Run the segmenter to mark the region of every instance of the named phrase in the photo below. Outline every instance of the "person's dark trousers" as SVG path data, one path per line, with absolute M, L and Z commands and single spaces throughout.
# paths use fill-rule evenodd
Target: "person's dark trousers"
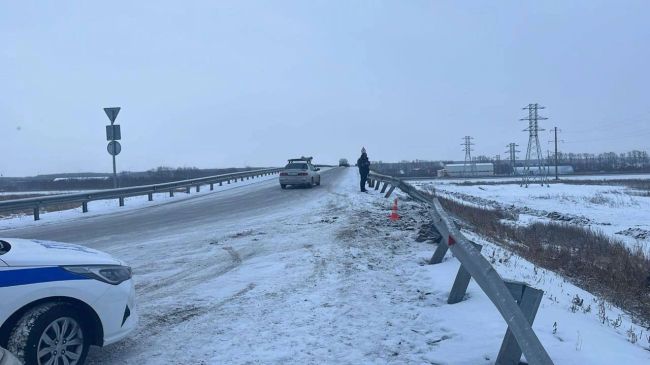
M 360 190 L 363 191 L 367 190 L 365 188 L 365 187 L 368 175 L 369 174 L 361 174 L 360 186 Z

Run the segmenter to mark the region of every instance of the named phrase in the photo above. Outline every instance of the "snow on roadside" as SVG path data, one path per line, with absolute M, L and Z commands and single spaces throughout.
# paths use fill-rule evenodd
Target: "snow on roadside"
M 115 242 L 106 250 L 133 265 L 142 321 L 137 333 L 117 345 L 90 351 L 89 364 L 139 363 L 156 364 L 251 364 L 493 364 L 506 328 L 504 320 L 475 283 L 471 282 L 466 300 L 453 306 L 445 303 L 460 263 L 449 255 L 440 265 L 425 265 L 436 246 L 415 240 L 419 226 L 428 219 L 427 210 L 401 193 L 396 194 L 401 218 L 397 223 L 388 219 L 393 199 L 384 199 L 372 189 L 368 194 L 359 193 L 355 171 L 349 168 L 341 181 L 312 189 L 313 199 L 297 201 L 292 209 L 200 226 L 174 236 L 162 235 L 143 242 Z M 590 295 L 572 286 L 553 274 L 539 269 L 468 232 L 471 238 L 485 245 L 484 254 L 489 258 L 494 250 L 496 269 L 506 278 L 524 280 L 546 291 L 534 328 L 556 364 L 647 364 L 650 360 L 647 342 L 629 343 L 625 332 L 631 325 L 623 314 L 619 328 L 599 323 L 597 306 Z M 591 312 L 571 311 L 571 300 L 576 294 L 584 299 L 583 308 L 591 304 Z M 617 321 L 620 311 L 606 305 L 606 316 Z
M 587 226 L 605 233 L 624 242 L 631 248 L 640 248 L 650 255 L 650 235 L 643 232 L 650 233 L 650 197 L 630 194 L 630 188 L 613 185 L 583 185 L 553 184 L 550 188 L 537 185 L 532 185 L 527 188 L 522 188 L 518 184 L 496 185 L 472 185 L 468 186 L 419 181 L 415 185 L 421 188 L 432 186 L 443 196 L 474 205 L 512 211 L 522 215 L 519 223 L 523 224 L 539 220 L 543 221 L 558 220 Z
M 530 285 L 544 291 L 544 296 L 534 323 L 533 328 L 556 364 L 566 363 L 603 364 L 641 364 L 650 361 L 650 330 L 633 322 L 632 318 L 620 309 L 577 287 L 555 273 L 539 267 L 472 232 L 464 231 L 465 235 L 473 241 L 483 245 L 482 253 L 493 265 L 502 277 L 513 280 L 526 282 Z M 481 291 L 473 281 L 469 288 Z
M 84 192 L 84 190 L 68 190 L 64 191 L 60 190 L 54 191 L 19 191 L 15 192 L 9 191 L 0 191 L 0 196 L 20 196 L 41 195 L 54 195 L 74 193 Z
M 196 193 L 194 186 L 189 195 L 184 192 L 176 192 L 173 197 L 169 197 L 169 192 L 153 193 L 153 201 L 149 203 L 147 195 L 129 197 L 125 198 L 125 205 L 120 207 L 117 199 L 103 200 L 92 201 L 88 203 L 88 213 L 82 213 L 81 208 L 70 209 L 61 211 L 47 212 L 47 207 L 42 208 L 45 211 L 40 214 L 40 221 L 34 221 L 31 214 L 12 215 L 4 218 L 0 218 L 0 230 L 5 229 L 10 229 L 58 222 L 97 216 L 107 214 L 120 212 L 184 200 L 219 192 L 226 191 L 264 182 L 278 178 L 277 174 L 253 178 L 248 180 L 233 182 L 230 185 L 224 182 L 222 187 L 215 183 L 213 191 L 210 191 L 209 186 L 205 185 L 201 186 L 200 192 Z
M 410 182 L 435 181 L 436 184 L 456 184 L 466 182 L 477 183 L 484 182 L 485 184 L 510 182 L 518 184 L 521 180 L 521 177 L 469 177 L 465 178 L 451 178 L 425 179 L 414 179 Z M 609 180 L 645 180 L 650 179 L 650 174 L 638 173 L 640 174 L 614 174 L 592 175 L 560 175 L 560 179 L 565 181 L 568 180 L 600 180 L 604 181 Z

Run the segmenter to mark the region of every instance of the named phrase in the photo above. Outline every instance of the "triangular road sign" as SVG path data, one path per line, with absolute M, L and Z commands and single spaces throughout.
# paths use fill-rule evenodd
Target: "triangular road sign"
M 104 108 L 104 110 L 106 114 L 111 122 L 111 124 L 113 124 L 120 110 L 120 107 L 112 107 L 110 108 Z

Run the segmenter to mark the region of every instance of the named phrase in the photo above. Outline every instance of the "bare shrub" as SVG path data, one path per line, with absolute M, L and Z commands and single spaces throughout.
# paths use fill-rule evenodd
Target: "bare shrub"
M 650 260 L 641 250 L 630 250 L 622 242 L 595 230 L 578 226 L 553 222 L 547 223 L 538 222 L 527 226 L 516 226 L 502 223 L 503 219 L 509 218 L 507 213 L 470 206 L 448 199 L 439 197 L 440 202 L 447 211 L 473 226 L 476 232 L 486 235 L 537 265 L 557 272 L 571 279 L 579 285 L 606 298 L 611 302 L 635 314 L 640 315 L 645 321 L 650 321 L 650 289 L 647 283 L 650 276 Z M 606 316 L 603 312 L 602 323 L 606 322 Z
M 627 335 L 628 341 L 634 344 L 635 343 L 638 341 L 638 337 L 632 326 L 630 326 L 630 327 L 627 331 Z

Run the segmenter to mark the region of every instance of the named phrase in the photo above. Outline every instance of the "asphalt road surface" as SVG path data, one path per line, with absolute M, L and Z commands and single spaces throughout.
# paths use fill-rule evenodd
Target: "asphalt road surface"
M 0 237 L 28 238 L 77 243 L 82 243 L 91 247 L 101 248 L 106 241 L 134 241 L 147 238 L 151 235 L 159 236 L 164 230 L 175 234 L 207 224 L 213 224 L 217 221 L 237 220 L 279 210 L 285 210 L 307 202 L 333 189 L 345 172 L 341 167 L 321 172 L 322 184 L 311 189 L 301 188 L 281 190 L 277 179 L 262 181 L 256 184 L 238 187 L 234 187 L 230 190 L 198 195 L 194 198 L 172 201 L 161 204 L 90 217 L 82 217 L 67 221 L 49 223 L 22 228 L 0 230 Z

